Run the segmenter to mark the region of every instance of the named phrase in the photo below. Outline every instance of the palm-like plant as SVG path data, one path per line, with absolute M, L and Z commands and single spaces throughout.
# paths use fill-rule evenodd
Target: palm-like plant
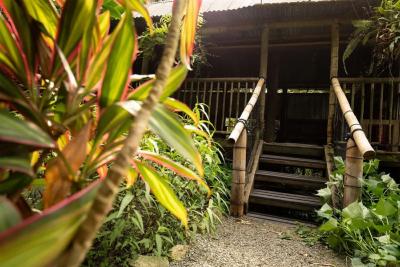
M 180 124 L 172 111 L 182 111 L 193 118 L 197 118 L 187 106 L 168 97 L 180 86 L 186 75 L 193 47 L 196 22 L 200 0 L 175 1 L 173 9 L 173 15 L 162 59 L 155 78 L 134 89 L 129 87 L 132 64 L 138 50 L 132 12 L 139 12 L 151 27 L 151 20 L 142 0 L 119 0 L 114 2 L 124 13 L 114 29 L 110 32 L 110 12 L 102 10 L 102 1 L 90 0 L 59 0 L 55 2 L 44 0 L 5 0 L 1 2 L 0 29 L 0 102 L 2 106 L 0 113 L 0 193 L 8 196 L 1 203 L 1 207 L 8 211 L 7 218 L 14 218 L 5 228 L 18 223 L 19 214 L 10 203 L 23 203 L 22 190 L 38 177 L 39 170 L 45 168 L 44 176 L 46 184 L 43 199 L 45 209 L 50 209 L 99 176 L 103 179 L 95 190 L 89 190 L 95 201 L 85 205 L 86 221 L 75 225 L 68 237 L 73 240 L 61 264 L 67 266 L 77 266 L 82 260 L 102 220 L 109 210 L 122 178 L 127 177 L 132 182 L 138 174 L 149 184 L 156 198 L 186 226 L 188 222 L 186 210 L 169 186 L 151 166 L 148 161 L 169 167 L 183 176 L 197 181 L 209 190 L 202 178 L 203 172 L 200 155 L 194 146 L 189 132 Z M 165 157 L 144 151 L 137 152 L 141 138 L 148 129 L 148 123 L 151 130 L 162 137 L 166 142 L 193 163 L 193 171 Z M 173 68 L 179 37 L 182 63 Z M 23 217 L 31 216 L 29 208 L 24 211 Z M 58 253 L 69 244 L 65 241 Z M 43 265 L 39 260 L 36 264 Z

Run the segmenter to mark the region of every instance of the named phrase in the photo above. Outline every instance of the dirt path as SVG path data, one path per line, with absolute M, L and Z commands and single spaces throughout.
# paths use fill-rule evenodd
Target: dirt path
M 322 245 L 308 246 L 299 238 L 294 233 L 296 226 L 266 221 L 250 218 L 246 218 L 239 220 L 227 217 L 219 227 L 217 234 L 213 237 L 209 236 L 201 236 L 194 243 L 186 256 L 182 261 L 171 263 L 170 266 L 181 267 L 207 267 L 266 266 L 270 267 L 275 266 L 283 267 L 314 266 L 332 266 L 342 267 L 346 266 L 345 260 L 337 255 L 333 252 Z

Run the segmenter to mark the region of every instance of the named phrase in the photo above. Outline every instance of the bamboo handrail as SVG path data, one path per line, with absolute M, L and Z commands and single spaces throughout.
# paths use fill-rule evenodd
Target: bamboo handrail
M 361 125 L 357 118 L 353 112 L 346 96 L 341 87 L 338 78 L 332 78 L 332 86 L 339 103 L 341 109 L 344 117 L 350 129 L 351 134 L 353 139 L 361 154 L 365 159 L 369 159 L 375 156 L 375 152 L 362 129 Z
M 243 111 L 235 126 L 230 135 L 228 139 L 236 143 L 240 135 L 245 127 L 245 123 L 246 123 L 258 99 L 264 83 L 264 79 L 260 78 L 247 105 L 246 106 Z

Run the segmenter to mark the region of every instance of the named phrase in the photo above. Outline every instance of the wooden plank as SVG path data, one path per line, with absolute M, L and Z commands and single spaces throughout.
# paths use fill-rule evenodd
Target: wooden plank
M 222 111 L 222 112 L 221 129 L 219 130 L 226 130 L 225 125 L 226 121 L 225 110 L 226 97 L 227 91 L 227 83 L 228 82 L 224 81 L 223 94 Z
M 391 145 L 393 145 L 392 132 L 393 124 L 392 126 L 393 114 L 393 109 L 394 91 L 394 84 L 391 84 L 390 86 L 390 90 L 389 95 L 390 93 L 389 115 L 389 141 Z M 393 150 L 393 147 L 392 148 Z
M 287 185 L 292 185 L 316 189 L 320 189 L 324 187 L 324 186 L 327 181 L 326 179 L 319 176 L 307 176 L 288 173 L 277 172 L 261 170 L 257 170 L 255 178 L 255 181 L 259 182 L 272 183 L 277 183 Z
M 388 83 L 386 84 L 396 83 L 400 82 L 400 77 L 386 77 L 378 78 L 372 77 L 374 78 L 366 77 L 361 77 L 355 78 L 347 77 L 338 78 L 340 79 L 340 81 L 348 83 L 363 83 L 361 82 L 368 83 Z
M 220 81 L 218 81 L 217 84 L 216 103 L 215 105 L 214 120 L 214 124 L 217 128 L 218 126 L 218 120 L 219 108 L 218 110 L 219 106 L 219 102 L 220 88 Z
M 311 196 L 305 196 L 293 194 L 274 192 L 276 191 L 271 191 L 255 189 L 250 196 L 250 203 L 256 203 L 278 207 L 294 209 L 299 210 L 309 211 L 317 209 L 321 206 L 319 198 Z
M 269 164 L 285 165 L 290 166 L 303 167 L 307 168 L 324 169 L 326 168 L 326 164 L 324 160 L 309 159 L 294 157 L 283 156 L 271 155 L 262 155 L 259 161 Z
M 369 116 L 369 120 L 371 121 L 373 120 L 374 102 L 375 89 L 375 85 L 376 84 L 372 83 L 370 89 L 370 97 Z M 366 135 L 368 135 L 371 141 L 372 141 L 372 124 L 369 125 L 368 134 Z
M 264 150 L 263 148 L 264 153 L 271 154 L 269 153 L 275 154 L 279 154 L 292 155 L 312 157 L 318 158 L 322 158 L 324 154 L 324 151 L 322 146 L 314 145 L 303 144 L 291 143 L 264 143 Z
M 382 138 L 383 130 L 382 120 L 383 118 L 383 105 L 384 89 L 384 85 L 385 84 L 381 83 L 380 97 L 379 110 L 379 122 L 380 120 L 379 127 L 379 137 L 378 139 L 380 143 L 382 143 L 383 137 Z M 390 138 L 389 141 L 390 143 Z M 389 127 L 390 129 L 390 126 Z

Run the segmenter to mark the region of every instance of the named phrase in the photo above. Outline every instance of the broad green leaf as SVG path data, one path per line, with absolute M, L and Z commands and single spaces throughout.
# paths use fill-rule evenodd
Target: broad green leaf
M 196 114 L 195 112 L 194 112 L 184 103 L 172 98 L 168 98 L 163 101 L 164 106 L 165 106 L 170 109 L 171 109 L 176 112 L 177 111 L 183 112 L 185 114 L 190 117 L 193 121 L 195 126 L 198 126 L 199 122 L 199 118 Z
M 147 26 L 148 26 L 151 33 L 153 32 L 153 28 L 154 28 L 151 17 L 147 9 L 141 0 L 117 0 L 119 3 L 129 10 L 138 12 L 141 16 L 142 15 L 146 22 Z
M 337 228 L 338 223 L 336 219 L 332 218 L 331 217 L 328 221 L 319 227 L 319 230 L 322 231 L 326 232 L 331 231 Z
M 162 102 L 170 96 L 177 90 L 178 90 L 185 79 L 188 71 L 184 65 L 178 65 L 177 67 L 173 68 L 171 72 L 169 77 L 168 77 L 166 85 L 161 95 L 160 100 Z M 129 94 L 128 99 L 133 100 L 142 100 L 146 99 L 149 93 L 154 85 L 155 79 L 150 80 L 144 83 L 134 90 Z
M 28 175 L 33 176 L 33 170 L 32 170 L 29 158 L 20 156 L 10 156 L 4 157 L 0 156 L 0 169 L 6 169 L 15 171 L 27 174 Z
M 342 213 L 344 218 L 349 218 L 353 219 L 358 218 L 364 218 L 362 204 L 358 202 L 353 202 L 344 209 Z
M 179 175 L 188 179 L 197 181 L 198 183 L 206 189 L 209 197 L 211 196 L 211 191 L 204 180 L 194 172 L 193 171 L 170 159 L 161 155 L 152 152 L 146 151 L 139 151 L 138 154 L 145 159 L 150 160 L 156 163 L 173 171 Z
M 54 39 L 56 38 L 56 34 L 57 26 L 59 18 L 54 6 L 51 3 L 51 1 L 35 0 L 24 0 L 24 5 L 30 16 L 37 21 L 43 26 L 49 36 Z
M 331 197 L 331 191 L 327 186 L 326 188 L 320 189 L 318 191 L 316 195 L 320 196 L 321 197 L 326 201 L 330 199 Z
M 92 0 L 87 0 L 83 1 L 66 1 L 62 11 L 61 18 L 59 24 L 59 28 L 58 32 L 57 43 L 60 48 L 66 56 L 68 58 L 71 52 L 76 48 L 82 37 L 84 33 L 88 28 L 90 23 L 90 19 L 95 11 L 96 5 L 96 1 Z
M 1 197 L 0 195 L 0 232 L 2 232 L 7 229 L 13 226 L 18 224 L 22 219 L 21 215 L 20 214 L 16 208 L 6 197 Z
M 92 202 L 96 195 L 101 179 L 91 185 L 87 188 L 73 195 L 58 205 L 39 214 L 5 231 L 0 233 L 0 261 L 2 267 L 27 266 L 28 262 L 30 267 L 34 267 L 51 266 L 69 244 L 77 229 L 84 219 L 91 206 Z
M 107 63 L 106 73 L 105 74 L 102 85 L 99 102 L 101 107 L 105 107 L 121 100 L 125 93 L 127 88 L 127 84 L 129 80 L 129 76 L 131 71 L 133 58 L 135 57 L 137 48 L 135 29 L 133 25 L 131 14 L 128 12 L 124 15 L 124 19 L 119 23 L 122 23 L 122 27 L 115 40 L 113 43 Z
M 149 185 L 153 194 L 160 203 L 162 205 L 181 221 L 183 225 L 187 228 L 188 226 L 188 217 L 186 209 L 173 191 L 169 184 L 154 170 L 145 164 L 138 161 L 135 161 L 137 168 L 145 182 Z
M 202 0 L 186 0 L 186 13 L 184 18 L 181 32 L 180 47 L 180 57 L 183 64 L 190 70 L 190 58 L 193 52 L 195 39 L 195 35 L 197 26 L 197 21 L 200 8 Z
M 7 179 L 3 180 L 0 181 L 0 195 L 12 194 L 24 188 L 29 185 L 32 181 L 33 179 L 29 176 L 25 174 L 21 173 L 11 173 L 9 177 Z
M 115 0 L 105 0 L 103 3 L 102 8 L 110 13 L 111 17 L 118 20 L 122 18 L 121 17 L 124 11 L 124 8 L 115 2 Z
M 35 125 L 17 118 L 8 112 L 4 110 L 0 110 L 0 140 L 8 142 L 23 144 L 35 147 L 46 148 L 54 148 L 55 144 L 53 140 L 43 131 Z
M 2 2 L 4 6 L 3 7 L 7 12 L 8 19 L 12 21 L 18 34 L 20 40 L 21 48 L 23 51 L 29 66 L 29 70 L 26 74 L 27 78 L 29 82 L 33 82 L 31 78 L 33 77 L 34 70 L 35 64 L 35 52 L 37 51 L 36 46 L 35 38 L 37 38 L 34 33 L 33 27 L 30 16 L 26 13 L 26 9 L 22 8 L 17 1 L 13 0 L 3 0 Z
M 326 203 L 317 211 L 318 216 L 322 217 L 323 218 L 330 219 L 332 217 L 333 213 L 333 209 Z
M 18 76 L 24 80 L 26 76 L 25 75 L 21 76 L 21 74 L 25 73 L 25 65 L 20 50 L 19 50 L 13 33 L 11 33 L 3 15 L 0 15 L 0 45 L 1 49 L 0 54 L 0 63 L 2 63 L 10 69 L 17 76 Z
M 389 201 L 384 199 L 385 198 L 381 198 L 377 204 L 375 210 L 376 213 L 385 217 L 390 216 L 396 213 L 397 212 L 397 208 L 392 205 Z
M 201 157 L 194 145 L 190 135 L 188 133 L 184 128 L 175 115 L 161 106 L 157 106 L 152 115 L 150 119 L 150 125 L 152 130 L 158 135 L 168 144 L 184 157 L 193 163 L 201 177 L 204 173 Z

